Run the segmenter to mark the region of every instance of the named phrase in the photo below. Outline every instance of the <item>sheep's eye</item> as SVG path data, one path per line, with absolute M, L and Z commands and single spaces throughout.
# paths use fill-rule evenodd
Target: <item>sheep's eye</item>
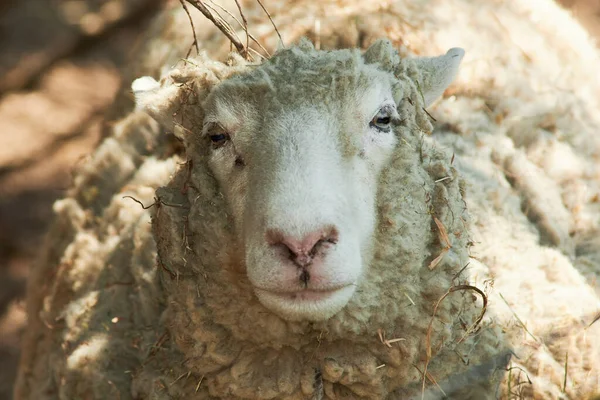
M 223 146 L 226 142 L 230 140 L 230 136 L 227 132 L 222 129 L 219 129 L 214 132 L 208 135 L 212 143 L 214 148 L 217 148 Z
M 392 118 L 390 110 L 386 108 L 383 108 L 374 116 L 370 123 L 370 126 L 375 128 L 381 131 L 389 131 L 391 126 Z
M 225 141 L 228 139 L 228 135 L 224 134 L 217 134 L 215 135 L 211 135 L 210 138 L 212 142 L 217 144 Z

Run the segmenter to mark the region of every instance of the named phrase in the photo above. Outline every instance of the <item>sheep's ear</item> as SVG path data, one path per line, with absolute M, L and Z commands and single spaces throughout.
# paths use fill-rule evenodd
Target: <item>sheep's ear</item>
M 135 98 L 136 110 L 141 110 L 143 111 L 147 108 L 148 104 L 151 100 L 152 95 L 156 93 L 160 87 L 160 84 L 153 78 L 149 76 L 144 76 L 133 81 L 131 88 Z
M 202 124 L 204 112 L 199 103 L 220 80 L 217 76 L 207 69 L 192 66 L 181 69 L 172 69 L 158 81 L 151 77 L 147 76 L 136 79 L 131 86 L 136 101 L 136 110 L 144 112 L 149 115 L 168 131 L 178 136 L 187 129 L 189 131 Z
M 173 116 L 174 108 L 179 105 L 180 89 L 179 85 L 170 84 L 163 79 L 160 84 L 153 78 L 148 76 L 144 76 L 133 81 L 131 88 L 135 98 L 135 109 L 144 112 L 150 116 L 169 131 L 173 132 L 175 127 Z
M 425 107 L 429 106 L 435 100 L 442 95 L 445 90 L 455 78 L 461 61 L 464 57 L 465 51 L 460 48 L 451 48 L 445 55 L 437 57 L 418 58 L 414 59 L 417 67 L 421 71 L 422 78 L 419 83 L 421 92 L 424 98 Z

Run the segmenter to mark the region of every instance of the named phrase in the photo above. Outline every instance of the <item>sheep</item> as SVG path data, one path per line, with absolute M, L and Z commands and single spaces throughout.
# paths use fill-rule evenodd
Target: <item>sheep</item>
M 420 332 L 416 337 L 430 336 L 436 347 L 468 336 L 457 317 L 462 314 L 465 324 L 473 325 L 481 310 L 474 306 L 471 296 L 452 295 L 453 301 L 441 303 L 439 312 L 449 320 L 429 332 L 430 320 L 421 318 L 451 285 L 451 281 L 468 261 L 467 236 L 462 220 L 461 182 L 449 164 L 450 158 L 420 142 L 422 133 L 432 129 L 423 108 L 440 95 L 454 76 L 464 51 L 452 48 L 445 56 L 401 62 L 389 42 L 377 42 L 362 56 L 358 51 L 342 50 L 320 54 L 306 41 L 274 55 L 269 61 L 207 87 L 206 59 L 162 78 L 160 85 L 147 77 L 134 82 L 137 104 L 170 130 L 179 133 L 186 146 L 189 169 L 183 168 L 168 187 L 157 190 L 158 199 L 179 207 L 162 207 L 153 220 L 159 263 L 166 265 L 174 278 L 162 283 L 170 295 L 168 316 L 172 334 L 198 376 L 203 375 L 212 397 L 272 398 L 278 395 L 296 398 L 361 396 L 377 398 L 410 394 L 403 387 L 419 383 L 418 363 L 426 350 L 405 332 Z M 463 343 L 477 365 L 480 345 L 484 361 L 503 341 L 492 327 Z M 405 340 L 400 347 L 387 348 L 375 333 L 377 329 Z M 432 215 L 448 229 L 451 247 L 432 230 Z M 205 345 L 232 353 L 223 365 Z M 200 301 L 208 311 L 204 318 L 188 309 Z M 442 254 L 445 258 L 434 268 L 422 268 Z M 182 225 L 196 236 L 181 241 Z M 206 98 L 201 107 L 183 105 L 200 103 L 195 97 Z M 173 125 L 173 114 L 180 115 L 181 125 Z M 423 97 L 410 77 L 417 77 Z M 338 358 L 354 358 L 345 366 Z M 142 385 L 142 397 L 152 397 Z M 182 186 L 187 188 L 187 196 L 180 196 Z M 384 364 L 385 370 L 377 373 L 376 366 Z M 442 176 L 453 177 L 435 185 Z M 202 127 L 202 133 L 193 134 L 195 127 Z M 454 220 L 448 209 L 457 209 Z
M 470 78 L 449 88 L 464 54 L 456 48 L 439 57 L 408 57 L 407 43 L 426 52 L 458 44 L 479 51 L 509 20 L 515 30 L 528 28 L 517 17 L 528 11 L 529 3 L 485 3 L 478 12 L 492 11 L 498 23 L 478 30 L 478 46 L 464 23 L 444 24 L 445 8 L 399 3 L 371 14 L 376 23 L 408 11 L 414 31 L 402 32 L 400 51 L 387 40 L 376 41 L 363 53 L 355 49 L 323 51 L 304 40 L 278 52 L 265 62 L 248 63 L 233 53 L 225 64 L 200 54 L 168 69 L 186 50 L 171 33 L 183 34 L 185 12 L 167 15 L 167 28 L 153 32 L 136 74 L 144 77 L 132 82 L 137 107 L 121 119 L 76 176 L 71 194 L 54 205 L 57 216 L 46 249 L 29 282 L 28 309 L 30 317 L 16 389 L 16 399 L 79 398 L 249 398 L 487 398 L 523 396 L 534 398 L 582 398 L 598 391 L 600 356 L 598 324 L 592 324 L 600 304 L 592 279 L 599 271 L 597 200 L 582 191 L 598 189 L 593 173 L 600 146 L 590 135 L 600 124 L 594 113 L 596 82 L 560 95 L 569 103 L 569 113 L 557 112 L 556 95 L 528 89 L 537 85 L 545 88 L 560 63 L 560 51 L 533 52 L 513 47 L 494 62 L 529 64 L 519 83 L 506 83 L 516 76 L 480 60 L 462 63 L 462 74 Z M 598 62 L 598 53 L 580 31 L 578 48 L 564 50 L 582 60 Z M 575 30 L 569 18 L 548 2 L 539 2 L 552 18 Z M 473 6 L 458 0 L 444 3 L 459 20 Z M 589 67 L 582 62 L 564 84 L 580 83 Z M 363 20 L 349 26 L 370 37 L 374 26 Z M 330 14 L 332 32 L 353 19 Z M 425 110 L 446 90 L 446 96 L 431 113 Z M 532 117 L 522 118 L 515 110 L 526 105 Z M 323 47 L 337 36 L 321 31 Z M 431 42 L 431 22 L 443 32 Z M 306 4 L 289 5 L 289 16 Z M 156 40 L 168 40 L 169 47 L 156 46 Z

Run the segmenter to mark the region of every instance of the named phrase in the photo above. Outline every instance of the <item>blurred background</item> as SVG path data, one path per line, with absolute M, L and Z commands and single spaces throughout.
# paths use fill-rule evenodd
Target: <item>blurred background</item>
M 71 180 L 71 172 L 101 138 L 104 124 L 111 121 L 106 112 L 122 84 L 129 86 L 130 82 L 123 82 L 132 49 L 136 46 L 149 22 L 167 1 L 174 2 L 179 0 L 0 0 L 0 400 L 10 400 L 19 356 L 19 339 L 26 323 L 24 299 L 28 269 L 43 241 L 43 234 L 52 217 L 52 203 L 61 197 Z M 561 0 L 561 4 L 572 12 L 596 39 L 600 41 L 600 0 Z

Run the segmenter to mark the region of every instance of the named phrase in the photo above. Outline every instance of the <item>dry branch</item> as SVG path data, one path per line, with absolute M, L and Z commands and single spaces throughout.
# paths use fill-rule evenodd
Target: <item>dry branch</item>
M 193 20 L 186 5 L 184 0 L 179 0 L 185 12 L 188 17 L 192 30 L 192 32 L 194 40 L 185 58 L 188 58 L 191 53 L 192 48 L 195 47 L 197 55 L 200 53 L 198 44 L 197 37 Z
M 249 41 L 248 24 L 239 1 L 240 0 L 234 0 L 238 9 L 240 15 L 242 19 L 243 24 L 243 28 L 246 34 L 246 49 L 249 49 Z
M 249 57 L 247 48 L 243 45 L 231 27 L 223 18 L 218 15 L 214 15 L 206 5 L 200 0 L 185 0 L 190 4 L 197 9 L 208 19 L 213 22 L 218 29 L 227 37 L 236 48 L 239 53 L 245 58 Z
M 270 14 L 263 4 L 262 4 L 261 0 L 257 0 L 258 3 L 261 7 L 268 17 L 276 32 L 280 40 L 281 46 L 284 47 L 285 47 L 283 40 L 279 31 Z
M 270 58 L 271 56 L 270 52 L 257 40 L 255 36 L 251 34 L 247 29 L 246 32 L 248 36 L 266 55 L 266 57 L 255 50 L 247 46 L 249 52 L 251 51 L 263 58 Z M 244 24 L 236 17 L 231 12 L 221 5 L 211 0 L 209 0 L 212 5 L 213 6 L 220 9 L 228 15 L 237 22 L 239 26 L 243 28 Z

